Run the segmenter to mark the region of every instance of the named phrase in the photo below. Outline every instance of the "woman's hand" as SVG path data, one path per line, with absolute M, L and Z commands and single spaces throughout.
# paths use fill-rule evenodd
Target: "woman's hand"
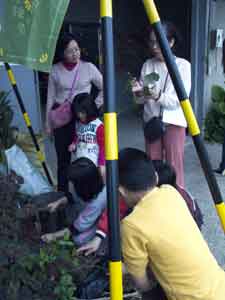
M 76 144 L 73 143 L 69 145 L 68 150 L 70 152 L 74 152 L 76 149 Z
M 131 82 L 131 86 L 133 94 L 137 97 L 141 97 L 144 96 L 143 88 L 141 84 L 135 79 L 137 78 L 134 78 Z
M 160 97 L 161 96 L 161 92 L 157 92 L 154 88 L 144 87 L 144 96 L 150 98 L 151 98 L 151 100 L 157 101 Z

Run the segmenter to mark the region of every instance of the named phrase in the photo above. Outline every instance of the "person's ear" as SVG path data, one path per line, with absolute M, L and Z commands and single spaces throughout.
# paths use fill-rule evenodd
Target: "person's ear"
M 176 39 L 172 38 L 169 43 L 170 44 L 170 48 L 173 48 L 175 44 L 175 40 Z

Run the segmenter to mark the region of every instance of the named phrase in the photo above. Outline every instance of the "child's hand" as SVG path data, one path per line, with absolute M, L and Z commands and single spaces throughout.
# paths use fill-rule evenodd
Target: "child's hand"
M 70 152 L 74 152 L 76 149 L 76 144 L 73 143 L 69 145 L 68 150 Z
M 84 253 L 85 256 L 87 256 L 91 254 L 96 252 L 99 248 L 102 240 L 100 237 L 96 236 L 95 236 L 92 240 L 83 246 L 77 249 L 77 253 Z
M 59 206 L 67 203 L 67 199 L 66 197 L 62 197 L 62 198 L 56 201 L 49 204 L 48 204 L 47 208 L 48 208 L 50 212 L 52 212 L 56 211 Z

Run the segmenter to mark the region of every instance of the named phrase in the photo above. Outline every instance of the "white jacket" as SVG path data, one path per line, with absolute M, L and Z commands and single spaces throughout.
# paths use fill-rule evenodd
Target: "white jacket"
M 146 61 L 143 66 L 141 72 L 140 82 L 143 83 L 144 76 L 153 72 L 158 73 L 159 77 L 159 81 L 156 82 L 155 89 L 158 94 L 161 90 L 161 97 L 156 101 L 148 97 L 144 97 L 136 98 L 138 103 L 144 103 L 144 113 L 143 117 L 145 122 L 149 121 L 153 116 L 158 116 L 160 111 L 160 105 L 163 109 L 163 121 L 166 123 L 175 125 L 183 127 L 187 127 L 187 123 L 186 121 L 175 90 L 172 82 L 170 76 L 166 79 L 168 73 L 167 68 L 164 62 L 160 62 L 154 58 Z M 189 96 L 191 88 L 191 67 L 189 62 L 184 59 L 180 58 L 176 58 L 177 66 L 184 84 L 184 86 L 188 96 Z M 165 81 L 166 81 L 165 91 L 163 92 Z

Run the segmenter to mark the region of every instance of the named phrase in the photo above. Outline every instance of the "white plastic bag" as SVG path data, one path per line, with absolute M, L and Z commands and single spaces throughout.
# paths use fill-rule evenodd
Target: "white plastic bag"
M 19 192 L 32 196 L 50 192 L 53 191 L 53 188 L 34 166 L 31 164 L 26 155 L 17 145 L 15 145 L 10 148 L 6 150 L 5 149 L 5 153 L 7 160 L 9 170 L 13 170 L 18 175 L 24 178 L 24 184 L 21 185 Z

